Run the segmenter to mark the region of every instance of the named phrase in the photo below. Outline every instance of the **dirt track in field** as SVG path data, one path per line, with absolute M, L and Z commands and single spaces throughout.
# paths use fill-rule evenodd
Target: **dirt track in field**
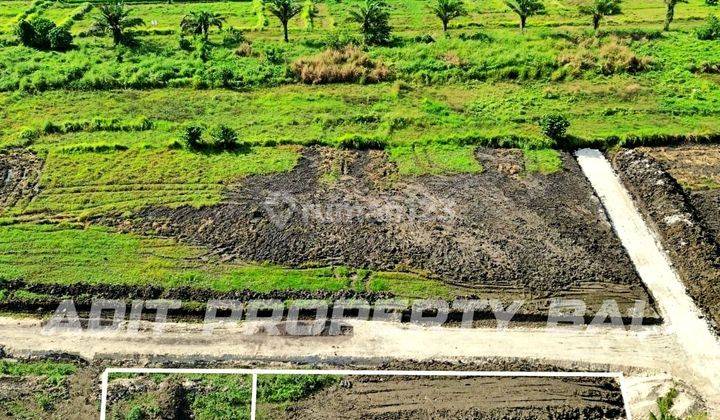
M 543 310 L 549 297 L 584 298 L 590 308 L 597 308 L 602 300 L 615 299 L 624 310 L 637 300 L 650 300 L 632 265 L 606 219 L 600 205 L 572 157 L 563 155 L 566 169 L 550 176 L 524 173 L 522 153 L 516 150 L 478 150 L 477 157 L 487 170 L 480 174 L 409 177 L 400 176 L 383 151 L 346 151 L 308 147 L 296 168 L 288 173 L 251 177 L 230 188 L 223 204 L 201 208 L 146 208 L 130 220 L 109 221 L 128 229 L 176 237 L 192 243 L 209 246 L 225 258 L 271 262 L 290 266 L 342 264 L 353 267 L 377 270 L 417 272 L 453 284 L 471 296 L 535 299 L 533 311 Z M 338 168 L 337 178 L 329 182 L 325 180 L 331 168 Z
M 350 376 L 343 379 L 340 383 L 296 403 L 286 410 L 274 410 L 268 405 L 259 407 L 259 418 L 314 419 L 421 419 L 444 418 L 467 419 L 478 418 L 489 419 L 610 418 L 624 417 L 623 401 L 618 382 L 610 379 L 576 378 L 516 378 L 508 377 L 458 378 L 440 377 L 424 378 L 402 377 L 374 377 Z
M 11 153 L 0 153 L 0 210 L 6 209 L 12 206 L 20 200 L 28 200 L 37 192 L 37 188 L 42 166 L 42 160 L 37 157 L 33 154 L 28 152 L 15 152 Z

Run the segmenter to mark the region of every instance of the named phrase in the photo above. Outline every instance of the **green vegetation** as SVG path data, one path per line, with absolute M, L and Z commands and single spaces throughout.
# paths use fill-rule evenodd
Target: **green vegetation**
M 589 5 L 584 5 L 580 7 L 580 13 L 591 16 L 594 30 L 598 31 L 602 19 L 607 16 L 617 15 L 621 13 L 620 0 L 595 0 Z
M 449 300 L 453 298 L 454 294 L 451 287 L 439 281 L 430 280 L 414 274 L 400 273 L 379 272 L 371 275 L 367 286 L 370 291 L 379 292 L 390 292 L 400 297 L 415 299 L 428 299 L 432 298 Z
M 21 278 L 30 283 L 63 284 L 97 284 L 142 285 L 150 284 L 166 287 L 187 286 L 221 291 L 248 290 L 263 292 L 278 290 L 336 291 L 353 289 L 354 272 L 345 267 L 331 267 L 291 269 L 270 265 L 221 262 L 216 258 L 207 255 L 202 248 L 184 245 L 170 239 L 149 238 L 131 234 L 116 233 L 104 228 L 96 227 L 81 228 L 65 226 L 30 224 L 15 224 L 0 227 L 0 279 L 8 280 Z M 371 291 L 391 291 L 400 297 L 417 298 L 427 296 L 449 296 L 448 288 L 438 282 L 415 275 L 404 275 L 396 273 L 377 273 L 372 275 L 367 287 Z M 47 297 L 17 290 L 6 295 L 5 299 L 28 301 Z M 393 278 L 399 279 L 397 284 L 387 284 Z M 368 274 L 360 271 L 358 277 L 366 278 Z
M 258 377 L 258 401 L 269 403 L 288 403 L 299 400 L 340 381 L 340 377 L 331 375 L 262 375 Z
M 185 389 L 185 402 L 187 411 L 193 418 L 201 420 L 228 419 L 246 420 L 250 418 L 251 398 L 251 377 L 246 375 L 227 375 L 205 374 L 181 375 L 151 374 L 149 377 L 157 386 L 164 382 L 181 384 L 187 382 L 192 382 L 193 386 Z M 108 418 L 128 420 L 162 417 L 163 413 L 158 401 L 168 396 L 162 395 L 163 389 L 159 386 L 158 389 L 141 393 L 131 394 L 130 398 L 117 401 L 109 407 Z M 109 380 L 126 379 L 136 379 L 139 375 L 112 375 Z
M 52 362 L 48 361 L 30 362 L 20 362 L 8 360 L 0 360 L 0 376 L 4 375 L 16 377 L 35 376 L 40 376 L 45 378 L 49 384 L 60 384 L 70 375 L 74 374 L 78 369 L 75 365 L 68 363 Z
M 115 284 L 138 285 L 153 284 L 166 287 L 187 286 L 225 291 L 236 290 L 252 290 L 260 292 L 269 292 L 275 290 L 340 290 L 349 286 L 351 280 L 346 270 L 332 268 L 290 269 L 275 266 L 226 263 L 222 263 L 211 257 L 212 263 L 205 263 L 199 258 L 206 255 L 202 249 L 181 244 L 169 239 L 147 238 L 131 234 L 115 233 L 101 227 L 79 228 L 32 224 L 0 226 L 0 279 L 11 279 L 22 278 L 29 282 L 65 284 L 83 283 L 90 284 Z
M 542 0 L 506 0 L 505 3 L 513 12 L 517 14 L 520 19 L 520 28 L 523 33 L 525 32 L 527 18 L 536 15 L 545 13 L 545 7 Z
M 294 0 L 267 0 L 267 10 L 278 19 L 282 24 L 285 42 L 289 42 L 288 31 L 288 24 L 291 19 L 299 14 L 302 10 L 303 6 L 299 4 Z
M 34 152 L 43 163 L 37 193 L 0 210 L 0 276 L 37 282 L 187 285 L 225 290 L 383 290 L 407 296 L 451 296 L 455 292 L 420 276 L 392 273 L 359 273 L 343 266 L 294 270 L 264 265 L 199 262 L 206 251 L 169 241 L 74 225 L 97 217 L 129 214 L 147 206 L 204 206 L 218 203 L 228 187 L 250 175 L 286 172 L 297 164 L 302 146 L 319 144 L 353 149 L 384 149 L 402 176 L 481 173 L 483 168 L 473 155 L 477 147 L 521 147 L 527 173 L 551 174 L 562 169 L 562 159 L 552 148 L 655 144 L 720 140 L 720 46 L 712 7 L 703 0 L 690 0 L 677 7 L 678 0 L 621 2 L 613 0 L 561 1 L 357 0 L 352 2 L 300 0 L 189 2 L 140 2 L 90 5 L 78 1 L 0 0 L 0 150 Z M 48 297 L 17 291 L 0 291 L 2 298 L 37 302 Z M 332 184 L 341 172 L 333 170 L 321 177 Z
M 463 0 L 437 0 L 437 3 L 432 8 L 433 13 L 442 21 L 443 32 L 447 33 L 450 22 L 455 19 L 464 16 L 468 14 Z
M 182 149 L 176 150 L 153 148 L 134 148 L 96 153 L 83 150 L 76 152 L 77 144 L 74 149 L 66 147 L 48 152 L 40 181 L 41 191 L 33 200 L 20 202 L 5 213 L 11 216 L 29 216 L 35 214 L 50 214 L 58 216 L 74 216 L 82 219 L 94 215 L 132 211 L 151 204 L 173 206 L 188 205 L 201 206 L 219 202 L 225 185 L 234 182 L 247 175 L 286 171 L 293 168 L 299 156 L 294 147 L 254 147 L 245 152 L 203 154 Z
M 111 33 L 114 45 L 125 45 L 130 46 L 136 43 L 135 37 L 129 30 L 135 27 L 144 25 L 144 19 L 137 17 L 130 17 L 131 10 L 126 8 L 123 3 L 115 3 L 113 4 L 106 4 L 99 7 L 100 14 L 96 18 L 90 30 L 91 33 L 98 34 Z
M 479 173 L 484 169 L 474 156 L 475 147 L 471 146 L 456 147 L 449 145 L 435 145 L 419 146 L 404 146 L 392 148 L 388 150 L 389 159 L 396 164 L 401 175 L 422 175 L 426 174 L 437 175 L 444 175 L 464 173 Z
M 669 411 L 672 409 L 679 394 L 678 390 L 675 388 L 671 388 L 667 394 L 657 399 L 657 414 L 651 412 L 649 416 L 649 420 L 683 420 L 683 418 L 674 415 Z M 707 414 L 699 413 L 688 416 L 684 420 L 707 420 L 708 418 Z
M 560 171 L 563 167 L 563 163 L 559 153 L 555 150 L 551 149 L 542 149 L 536 150 L 527 149 L 523 150 L 525 162 L 525 171 L 531 173 L 540 173 L 546 175 Z
M 244 375 L 202 375 L 199 381 L 202 386 L 210 388 L 210 392 L 195 393 L 190 402 L 191 409 L 197 420 L 228 419 L 250 419 L 252 378 Z
M 204 10 L 197 12 L 192 12 L 183 18 L 180 24 L 181 29 L 184 33 L 196 35 L 202 35 L 204 41 L 208 42 L 210 28 L 214 26 L 221 30 L 225 17 L 220 14 L 209 11 Z
M 360 31 L 362 34 L 366 45 L 381 45 L 386 44 L 390 41 L 391 27 L 389 22 L 390 16 L 387 4 L 384 0 L 364 0 L 364 2 L 349 11 L 349 19 L 360 26 Z

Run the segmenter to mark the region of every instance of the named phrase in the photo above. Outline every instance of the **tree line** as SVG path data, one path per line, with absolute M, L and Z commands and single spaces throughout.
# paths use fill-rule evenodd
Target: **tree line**
M 111 35 L 114 45 L 133 45 L 135 41 L 131 29 L 145 24 L 142 18 L 130 16 L 133 12 L 122 3 L 99 5 L 99 12 L 90 28 L 90 33 L 97 35 Z M 389 6 L 385 0 L 366 0 L 349 11 L 349 21 L 358 24 L 365 43 L 369 45 L 380 45 L 389 43 L 391 32 Z M 302 3 L 298 0 L 253 0 L 253 6 L 258 18 L 258 24 L 263 27 L 267 25 L 266 12 L 275 17 L 282 26 L 284 42 L 289 42 L 288 24 L 291 20 L 301 14 L 308 29 L 312 29 L 315 19 L 319 13 L 314 0 L 306 0 Z M 63 50 L 69 48 L 72 38 L 67 28 L 57 27 L 42 17 L 29 22 L 21 19 L 16 28 L 16 33 L 20 41 L 25 45 L 43 49 L 52 49 Z M 226 19 L 222 14 L 209 11 L 198 11 L 185 15 L 180 24 L 181 33 L 200 36 L 206 43 L 212 26 L 221 29 Z M 443 32 L 447 34 L 451 21 L 469 14 L 464 0 L 437 0 L 429 7 L 430 12 L 440 20 Z M 621 0 L 593 0 L 590 4 L 579 7 L 580 13 L 591 17 L 592 27 L 598 32 L 602 18 L 621 13 Z M 525 32 L 528 18 L 547 13 L 543 0 L 504 0 L 505 5 L 518 16 L 520 31 Z M 687 0 L 664 0 L 666 7 L 666 15 L 663 27 L 665 31 L 669 30 L 678 3 L 687 3 Z

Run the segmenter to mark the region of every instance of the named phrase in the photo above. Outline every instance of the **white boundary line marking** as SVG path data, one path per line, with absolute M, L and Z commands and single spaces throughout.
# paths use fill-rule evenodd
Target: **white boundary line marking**
M 102 375 L 102 387 L 100 420 L 106 420 L 106 409 L 109 375 L 114 373 L 145 374 L 204 374 L 227 375 L 252 375 L 251 420 L 255 420 L 255 415 L 257 402 L 257 375 L 325 375 L 358 376 L 368 375 L 377 376 L 408 376 L 427 377 L 434 376 L 457 377 L 534 377 L 577 378 L 585 377 L 596 378 L 612 378 L 618 380 L 624 403 L 627 419 L 632 420 L 625 388 L 624 372 L 567 372 L 513 371 L 414 371 L 392 370 L 333 370 L 311 369 L 307 370 L 297 369 L 253 369 L 171 368 L 107 368 Z
M 255 420 L 256 418 L 257 392 L 257 374 L 253 374 L 252 377 L 252 383 L 251 406 L 251 420 Z

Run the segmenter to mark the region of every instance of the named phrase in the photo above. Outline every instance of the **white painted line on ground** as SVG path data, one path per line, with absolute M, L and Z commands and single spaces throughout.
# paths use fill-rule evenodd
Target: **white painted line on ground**
M 231 368 L 223 369 L 201 368 L 108 368 L 103 373 L 100 420 L 106 420 L 106 409 L 109 375 L 114 373 L 133 374 L 208 374 L 231 375 L 252 375 L 251 420 L 255 420 L 255 416 L 257 405 L 257 375 L 327 375 L 350 376 L 406 376 L 429 377 L 433 376 L 456 377 L 541 377 L 566 378 L 611 378 L 617 380 L 623 397 L 627 419 L 632 420 L 625 391 L 623 390 L 624 376 L 623 372 L 561 372 L 523 371 L 434 371 L 376 370 L 310 369 L 306 370 L 298 369 L 235 369 Z
M 253 374 L 252 377 L 252 383 L 251 406 L 251 420 L 255 420 L 256 418 L 257 396 L 257 374 Z

